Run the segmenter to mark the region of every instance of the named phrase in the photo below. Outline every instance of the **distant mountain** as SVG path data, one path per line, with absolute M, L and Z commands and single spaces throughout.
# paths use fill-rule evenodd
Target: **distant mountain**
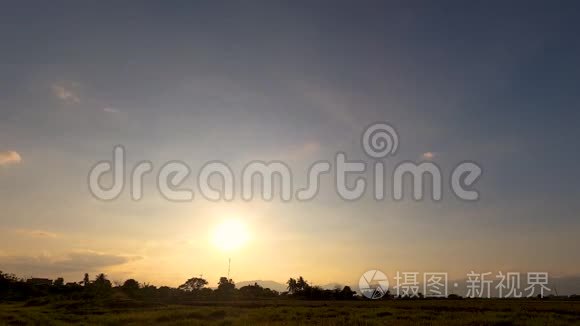
M 254 280 L 250 281 L 236 282 L 236 288 L 240 288 L 244 286 L 257 284 L 265 288 L 269 288 L 276 291 L 281 292 L 287 291 L 287 286 L 284 284 L 277 282 L 269 280 Z
M 318 285 L 323 289 L 328 290 L 341 289 L 345 286 L 339 283 L 327 283 L 329 284 Z

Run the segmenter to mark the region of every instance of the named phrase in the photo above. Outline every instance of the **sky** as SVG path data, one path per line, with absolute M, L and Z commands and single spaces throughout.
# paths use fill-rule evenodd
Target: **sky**
M 262 280 L 282 281 L 301 275 L 315 284 L 355 282 L 367 270 L 377 268 L 391 275 L 396 271 L 447 271 L 451 278 L 462 278 L 470 271 L 545 271 L 559 277 L 580 277 L 580 245 L 578 148 L 580 113 L 580 78 L 579 5 L 571 1 L 490 1 L 482 3 L 455 1 L 318 1 L 314 2 L 126 1 L 120 3 L 63 1 L 35 2 L 18 1 L 4 4 L 0 16 L 0 268 L 24 277 L 65 277 L 66 281 L 80 281 L 84 273 L 104 272 L 113 280 L 135 279 L 153 284 L 177 286 L 190 277 L 202 274 L 212 284 L 227 273 L 228 259 L 232 261 L 231 276 L 235 281 Z M 445 181 L 458 162 L 476 161 L 485 171 L 476 184 L 481 199 L 474 202 L 461 201 L 446 190 L 442 201 L 376 200 L 368 196 L 353 202 L 338 198 L 329 177 L 323 178 L 319 196 L 309 202 L 254 199 L 210 202 L 197 194 L 192 202 L 178 203 L 165 200 L 156 189 L 154 176 L 145 177 L 144 198 L 136 203 L 126 190 L 117 200 L 105 202 L 92 197 L 87 182 L 89 171 L 99 161 L 110 160 L 115 144 L 126 148 L 128 165 L 149 159 L 157 169 L 167 162 L 180 159 L 197 172 L 206 161 L 222 160 L 238 171 L 251 160 L 280 160 L 292 167 L 298 185 L 304 185 L 309 165 L 344 151 L 351 159 L 373 162 L 360 147 L 360 138 L 366 126 L 382 120 L 396 127 L 400 140 L 398 153 L 384 161 L 389 168 L 402 161 L 434 161 L 441 167 Z M 232 219 L 242 223 L 247 233 L 247 243 L 227 253 L 211 242 L 215 229 Z

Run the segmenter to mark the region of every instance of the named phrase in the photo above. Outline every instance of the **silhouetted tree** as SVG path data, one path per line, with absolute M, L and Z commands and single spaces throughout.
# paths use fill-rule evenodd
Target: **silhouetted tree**
M 139 283 L 135 280 L 133 279 L 129 279 L 125 281 L 121 287 L 121 290 L 131 297 L 135 297 L 138 294 L 140 287 Z
M 87 273 L 85 273 L 84 276 L 82 283 L 82 285 L 86 287 L 87 286 L 90 284 L 89 274 Z
M 94 297 L 103 297 L 107 296 L 111 294 L 112 286 L 111 282 L 107 279 L 105 274 L 102 273 L 97 275 L 95 279 L 88 287 L 89 291 L 88 294 Z
M 306 280 L 301 276 L 300 276 L 296 282 L 297 287 L 297 291 L 300 292 L 306 291 L 309 287 L 309 286 Z
M 286 282 L 287 286 L 288 292 L 292 294 L 296 292 L 298 288 L 297 283 L 297 281 L 293 278 L 291 278 Z
M 225 277 L 221 277 L 218 283 L 218 290 L 231 290 L 235 289 L 235 284 L 232 279 L 229 279 Z
M 291 278 L 288 280 L 286 284 L 290 294 L 295 295 L 293 296 L 307 297 L 313 293 L 312 288 L 305 279 L 301 276 L 300 276 L 296 279 Z
M 101 273 L 102 274 L 98 274 L 93 283 L 96 287 L 103 288 L 111 288 L 112 286 L 111 282 L 107 279 L 105 274 Z
M 2 299 L 14 297 L 18 297 L 18 294 L 13 292 L 16 292 L 19 286 L 18 283 L 22 283 L 14 274 L 10 274 L 4 273 L 0 271 L 0 299 Z
M 218 287 L 216 291 L 219 296 L 227 297 L 231 296 L 234 293 L 235 289 L 235 284 L 232 279 L 228 279 L 227 277 L 221 277 L 218 283 Z
M 274 291 L 268 288 L 264 288 L 255 282 L 253 285 L 248 285 L 240 288 L 239 291 L 242 297 L 247 298 L 261 298 L 278 296 L 280 294 L 276 291 Z
M 53 285 L 56 287 L 60 287 L 64 286 L 64 279 L 61 277 L 60 277 L 55 280 L 54 279 Z
M 129 279 L 125 281 L 121 287 L 125 290 L 131 290 L 135 291 L 139 289 L 139 284 L 136 280 L 132 279 Z
M 344 288 L 340 291 L 339 296 L 340 299 L 347 300 L 352 299 L 356 293 L 354 290 L 353 292 L 349 286 L 344 286 Z
M 157 287 L 153 285 L 147 284 L 143 284 L 140 290 L 141 295 L 146 298 L 150 298 L 154 297 L 157 293 Z
M 195 277 L 188 280 L 183 284 L 178 287 L 179 290 L 188 291 L 186 292 L 196 291 L 201 289 L 207 285 L 208 283 L 205 279 L 196 277 Z

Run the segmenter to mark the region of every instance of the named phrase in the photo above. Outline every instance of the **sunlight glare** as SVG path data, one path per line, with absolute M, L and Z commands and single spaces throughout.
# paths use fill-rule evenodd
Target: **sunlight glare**
M 249 234 L 247 228 L 241 221 L 237 220 L 226 220 L 220 224 L 215 228 L 213 240 L 215 245 L 220 249 L 224 251 L 231 251 L 239 249 L 247 242 L 249 238 Z

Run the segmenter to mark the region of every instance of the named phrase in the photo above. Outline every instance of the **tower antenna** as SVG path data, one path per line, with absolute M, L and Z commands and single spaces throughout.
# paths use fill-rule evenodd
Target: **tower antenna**
M 229 281 L 230 278 L 230 274 L 231 262 L 231 258 L 228 258 L 228 273 L 227 275 Z

